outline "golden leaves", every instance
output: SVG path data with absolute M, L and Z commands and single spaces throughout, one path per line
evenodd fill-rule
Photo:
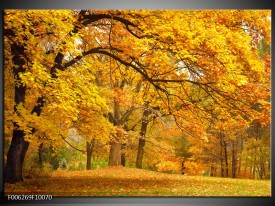
M 33 194 L 39 191 L 39 194 L 44 194 L 56 196 L 77 196 L 96 197 L 100 196 L 117 197 L 134 197 L 139 196 L 148 197 L 153 196 L 164 197 L 162 196 L 172 197 L 201 196 L 199 197 L 220 196 L 270 196 L 270 181 L 256 180 L 248 180 L 225 178 L 208 177 L 202 176 L 198 177 L 185 175 L 166 174 L 151 171 L 132 168 L 116 167 L 107 167 L 107 168 L 85 171 L 65 171 L 59 170 L 54 172 L 50 178 L 44 177 L 37 179 L 27 180 L 23 183 L 5 185 L 5 195 L 14 194 Z
M 166 135 L 176 136 L 175 121 L 189 136 L 205 137 L 208 120 L 213 116 L 217 119 L 216 128 L 229 130 L 239 125 L 247 125 L 243 117 L 253 120 L 257 118 L 267 124 L 269 115 L 270 105 L 267 100 L 270 96 L 270 56 L 259 55 L 256 46 L 260 37 L 269 44 L 270 34 L 270 11 L 229 10 L 225 11 L 215 10 L 189 11 L 156 11 L 152 10 L 132 11 L 88 11 L 93 15 L 110 14 L 112 18 L 101 18 L 97 21 L 91 20 L 91 24 L 85 24 L 83 19 L 78 20 L 78 11 L 66 10 L 26 10 L 21 11 L 6 10 L 4 30 L 13 30 L 16 35 L 5 34 L 5 55 L 7 72 L 12 73 L 11 43 L 18 42 L 25 44 L 26 64 L 21 67 L 25 70 L 20 74 L 21 81 L 27 88 L 25 105 L 18 105 L 18 110 L 21 116 L 15 115 L 14 120 L 26 133 L 30 133 L 30 128 L 35 126 L 40 135 L 46 135 L 58 142 L 57 135 L 62 134 L 67 135 L 68 129 L 74 127 L 88 140 L 96 138 L 103 142 L 107 142 L 110 133 L 124 134 L 124 130 L 119 127 L 113 128 L 106 116 L 116 102 L 125 111 L 131 107 L 139 107 L 147 100 L 151 106 L 159 107 L 161 115 L 173 114 L 176 120 L 164 119 L 171 126 Z M 29 115 L 36 103 L 36 99 L 43 94 L 46 104 L 40 117 Z M 262 104 L 262 114 L 250 106 L 255 103 Z M 159 145 L 171 152 L 173 148 L 170 144 L 161 142 Z M 100 48 L 96 54 L 83 55 L 92 48 Z M 57 55 L 60 51 L 65 56 L 58 66 Z M 149 135 L 155 138 L 159 131 L 154 127 Z M 16 84 L 10 74 L 9 86 L 13 88 Z M 10 98 L 15 95 L 8 89 L 4 90 L 9 93 L 9 102 L 14 103 Z M 69 61 L 74 62 L 69 68 L 61 67 Z M 58 70 L 56 74 L 57 78 L 52 78 L 54 69 Z M 166 163 L 160 167 L 164 168 L 172 162 Z M 152 140 L 150 145 L 156 144 L 156 140 Z M 28 136 L 29 142 L 34 137 Z M 123 20 L 115 20 L 113 16 Z M 241 111 L 243 115 L 235 115 Z M 13 107 L 6 107 L 11 111 Z
M 156 164 L 156 167 L 157 171 L 163 172 L 167 172 L 179 174 L 181 173 L 181 161 L 175 158 L 173 159 L 170 158 L 170 159 L 162 161 L 160 161 L 160 162 Z

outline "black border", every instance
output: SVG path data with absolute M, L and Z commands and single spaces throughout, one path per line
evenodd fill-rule
M 22 1 L 22 0 L 15 1 L 9 0 L 0 0 L 0 51 L 0 56 L 3 57 L 3 10 L 6 9 L 83 9 L 87 8 L 92 9 L 190 9 L 194 10 L 207 9 L 272 9 L 272 1 L 270 0 L 253 1 L 227 0 L 160 0 L 87 0 L 49 0 L 45 1 L 31 0 Z M 210 206 L 221 205 L 229 206 L 234 205 L 251 206 L 266 205 L 264 206 L 272 205 L 272 197 L 259 198 L 255 197 L 197 197 L 199 198 L 191 197 L 176 198 L 170 197 L 146 197 L 142 198 L 128 197 L 109 197 L 97 198 L 62 197 L 54 198 L 50 201 L 17 201 L 11 202 L 3 198 L 3 149 L 0 149 L 2 157 L 0 159 L 0 181 L 1 205 L 5 205 L 9 204 L 16 205 L 37 205 L 41 204 L 46 205 L 58 204 L 63 205 L 112 205 L 177 205 L 191 205 L 195 206 L 200 205 L 212 205 Z M 3 58 L 0 58 L 0 81 L 2 85 L 0 87 L 0 115 L 2 118 L 0 118 L 0 148 L 3 148 L 3 140 L 4 134 L 3 129 L 3 85 Z M 273 150 L 271 150 L 271 157 L 275 156 Z M 275 148 L 274 141 L 271 141 L 272 144 L 272 148 Z M 272 158 L 272 172 L 273 170 L 274 161 Z M 271 111 L 273 111 L 273 103 L 272 105 Z M 274 76 L 272 72 L 272 81 Z M 271 92 L 272 94 L 273 87 L 272 85 Z M 272 43 L 272 51 L 274 47 Z M 273 43 L 273 34 L 272 36 L 272 41 Z

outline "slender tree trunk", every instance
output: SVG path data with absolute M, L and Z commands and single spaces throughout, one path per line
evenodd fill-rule
M 238 164 L 238 175 L 242 174 L 241 173 L 242 165 L 242 158 L 243 144 L 243 138 L 241 138 L 239 142 L 239 151 L 240 155 L 239 153 Z
M 138 150 L 136 162 L 136 167 L 138 168 L 142 168 L 142 164 L 144 152 L 145 140 L 146 139 L 140 138 L 139 139 Z
M 126 143 L 123 143 L 121 146 L 121 165 L 125 167 L 126 165 L 126 156 L 125 155 Z
M 228 177 L 229 177 L 229 168 L 227 154 L 227 150 L 225 153 L 225 176 Z
M 224 177 L 225 173 L 224 175 L 224 159 L 223 150 L 224 146 L 222 137 L 222 133 L 221 132 L 219 136 L 220 148 L 220 165 L 221 177 Z
M 259 173 L 260 179 L 264 179 L 265 175 L 265 166 L 263 161 L 260 165 L 260 172 Z
M 145 137 L 147 129 L 147 126 L 149 122 L 149 115 L 151 112 L 151 110 L 146 106 L 143 113 L 141 129 L 140 134 L 139 140 L 138 151 L 136 161 L 136 167 L 138 168 L 142 168 L 142 164 L 144 152 L 145 141 Z
M 220 133 L 220 144 L 223 150 L 222 152 L 221 150 L 221 154 L 223 153 L 224 158 L 221 158 L 224 160 L 225 166 L 225 177 L 229 177 L 229 169 L 228 160 L 227 145 L 225 138 L 225 134 L 221 132 Z
M 265 173 L 265 162 L 264 164 L 265 159 L 260 159 L 258 165 L 259 163 L 259 171 L 258 169 L 259 173 L 259 179 L 264 179 Z M 263 150 L 260 146 L 259 151 L 259 155 L 262 156 L 263 156 Z
M 181 174 L 184 175 L 185 173 L 185 169 L 186 169 L 185 165 L 185 161 L 186 160 L 182 159 L 181 164 Z
M 86 170 L 91 170 L 91 165 L 92 155 L 91 151 L 87 151 L 87 157 L 86 166 Z
M 241 167 L 244 168 L 244 173 L 243 171 L 244 176 L 247 176 L 247 168 L 249 167 L 247 161 L 247 156 L 245 159 L 244 166 Z
M 90 170 L 91 168 L 91 164 L 92 154 L 92 150 L 91 145 L 87 140 L 86 142 L 86 159 L 87 157 L 86 162 L 86 170 Z
M 241 161 L 242 163 L 242 159 L 243 158 L 239 157 L 238 162 L 238 178 L 241 173 L 242 165 Z
M 226 177 L 229 177 L 229 169 L 228 158 L 227 149 L 227 145 L 225 141 L 226 140 L 223 140 L 224 144 L 224 153 L 225 167 L 225 173 Z
M 267 171 L 266 171 L 268 175 L 268 178 L 270 178 L 271 164 L 271 160 L 269 158 L 267 169 Z
M 87 157 L 86 162 L 86 170 L 91 170 L 92 166 L 92 158 L 94 151 L 96 140 L 94 137 L 90 142 L 88 141 L 86 141 L 86 159 Z
M 236 151 L 235 146 L 235 141 L 232 141 L 232 178 L 236 178 L 236 153 L 235 155 Z
M 39 152 L 38 150 L 39 160 L 39 164 L 42 169 L 43 165 L 43 144 L 42 142 L 39 146 Z
M 224 171 L 223 160 L 221 158 L 221 177 L 224 177 Z

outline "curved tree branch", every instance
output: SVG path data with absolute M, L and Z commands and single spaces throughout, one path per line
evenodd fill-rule
M 86 151 L 84 150 L 79 149 L 74 146 L 63 137 L 64 136 L 60 134 L 61 138 L 70 146 L 76 150 L 82 152 L 82 153 L 86 153 Z

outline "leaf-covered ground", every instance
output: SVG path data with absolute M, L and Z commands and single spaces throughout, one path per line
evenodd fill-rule
M 140 169 L 117 167 L 109 167 L 87 171 L 59 171 L 53 172 L 51 177 L 45 178 L 30 179 L 23 182 L 11 185 L 11 184 L 5 185 L 5 195 L 12 194 L 50 194 L 54 196 L 270 196 L 271 192 L 271 182 L 267 180 L 253 180 L 225 178 L 220 178 L 199 176 L 190 176 L 171 174 L 167 174 Z

